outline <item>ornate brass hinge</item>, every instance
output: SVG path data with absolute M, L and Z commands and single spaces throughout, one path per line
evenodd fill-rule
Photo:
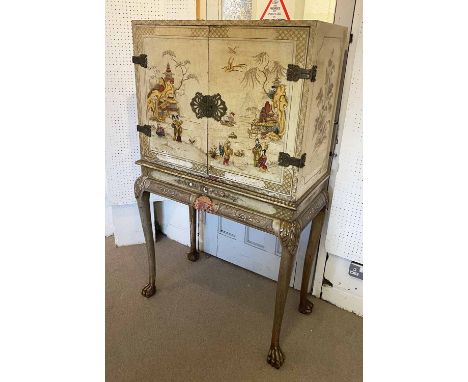
M 143 67 L 143 68 L 147 68 L 147 55 L 145 54 L 141 54 L 138 56 L 132 56 L 132 62 L 135 64 L 137 64 Z
M 149 137 L 151 137 L 151 126 L 149 125 L 137 125 L 137 131 L 138 131 L 144 134 Z
M 301 68 L 297 65 L 292 64 L 288 64 L 287 73 L 286 73 L 288 81 L 292 81 L 296 82 L 300 79 L 310 79 L 312 83 L 316 81 L 317 66 L 315 65 L 310 69 L 305 69 Z
M 278 158 L 278 165 L 283 167 L 294 166 L 301 168 L 305 166 L 306 157 L 306 153 L 302 154 L 301 158 L 292 157 L 288 154 L 283 152 L 280 152 Z

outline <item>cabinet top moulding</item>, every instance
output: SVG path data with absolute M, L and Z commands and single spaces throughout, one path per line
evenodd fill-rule
M 318 20 L 289 20 L 291 21 L 283 20 L 132 20 L 132 26 L 140 25 L 171 26 L 224 26 L 228 25 L 243 26 L 268 27 L 310 27 L 318 23 L 329 24 Z

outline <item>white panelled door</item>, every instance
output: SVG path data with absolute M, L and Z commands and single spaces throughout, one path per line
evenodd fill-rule
M 261 275 L 276 281 L 278 276 L 281 254 L 281 245 L 277 237 L 271 234 L 260 231 L 222 217 L 201 212 L 200 218 L 200 229 L 199 244 L 200 250 Z M 304 258 L 310 231 L 310 223 L 303 231 L 300 240 L 290 285 L 300 290 L 300 288 Z

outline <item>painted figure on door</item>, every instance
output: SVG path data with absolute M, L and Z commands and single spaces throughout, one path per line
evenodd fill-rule
M 262 153 L 258 159 L 258 166 L 261 171 L 267 171 L 267 161 L 266 150 L 265 148 L 262 152 Z
M 223 165 L 229 165 L 229 161 L 232 154 L 233 156 L 233 150 L 231 147 L 231 143 L 228 139 L 224 144 L 223 151 Z
M 183 122 L 179 120 L 179 115 L 172 115 L 172 125 L 171 125 L 174 131 L 173 140 L 178 142 L 182 142 L 181 138 L 182 132 L 182 124 Z
M 219 154 L 222 156 L 224 156 L 224 145 L 220 143 L 219 143 L 218 147 L 219 151 Z
M 211 158 L 216 159 L 218 155 L 218 151 L 215 145 L 213 145 L 209 150 L 209 154 Z
M 260 168 L 265 167 L 264 169 L 266 170 L 266 151 L 268 148 L 268 143 L 265 143 L 263 147 L 258 138 L 257 137 L 255 141 L 255 145 L 252 149 L 253 157 L 253 163 L 255 167 L 259 167 Z M 264 156 L 264 158 L 261 157 Z
M 256 138 L 255 141 L 255 145 L 252 149 L 253 157 L 254 155 L 253 162 L 254 166 L 257 167 L 258 167 L 258 161 L 260 157 L 262 149 L 262 146 L 258 138 Z

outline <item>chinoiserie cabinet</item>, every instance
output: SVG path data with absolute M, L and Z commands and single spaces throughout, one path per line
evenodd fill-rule
M 141 158 L 137 163 L 142 169 L 142 175 L 135 181 L 135 191 L 146 241 L 149 265 L 149 283 L 142 289 L 143 296 L 150 297 L 156 292 L 155 248 L 150 214 L 149 195 L 155 193 L 189 205 L 189 216 L 191 224 L 191 246 L 187 259 L 194 261 L 198 259 L 195 236 L 197 209 L 222 216 L 278 236 L 283 247 L 278 278 L 272 338 L 267 362 L 278 369 L 284 363 L 284 355 L 278 343 L 286 297 L 301 230 L 313 219 L 303 273 L 299 312 L 310 314 L 313 305 L 306 297 L 313 259 L 317 250 L 327 199 L 327 189 L 342 80 L 343 63 L 348 44 L 347 28 L 317 21 L 132 21 L 136 87 Z

